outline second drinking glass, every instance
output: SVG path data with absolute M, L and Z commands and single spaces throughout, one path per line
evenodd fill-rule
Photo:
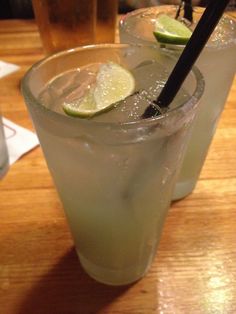
M 236 21 L 232 16 L 225 14 L 211 37 L 196 63 L 204 77 L 206 85 L 205 89 L 193 127 L 191 136 L 183 162 L 174 193 L 173 199 L 179 199 L 186 196 L 193 191 L 197 181 L 205 159 L 214 134 L 216 129 L 218 120 L 223 109 L 235 74 L 236 66 Z M 158 44 L 153 34 L 157 17 L 164 13 L 174 18 L 179 6 L 167 5 L 155 7 L 133 11 L 125 16 L 120 23 L 120 38 L 122 43 L 139 43 L 147 45 L 154 44 L 161 50 L 165 50 L 173 53 L 178 57 L 183 50 L 183 46 L 171 44 Z M 202 15 L 204 9 L 195 7 L 193 16 L 194 20 L 190 27 L 194 28 L 196 24 Z M 185 20 L 189 25 L 189 22 Z

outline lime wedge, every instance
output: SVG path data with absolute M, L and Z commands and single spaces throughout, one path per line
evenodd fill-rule
M 165 43 L 181 45 L 185 45 L 188 41 L 192 34 L 192 32 L 189 28 L 179 21 L 167 15 L 163 14 L 162 14 L 157 17 L 155 24 L 155 29 L 153 33 L 158 42 Z
M 96 115 L 113 108 L 116 103 L 124 99 L 133 93 L 135 86 L 135 81 L 133 76 L 128 70 L 117 64 L 112 62 L 101 64 L 97 75 L 95 84 L 88 89 L 82 97 L 70 103 L 64 102 L 62 106 L 65 113 L 71 116 L 86 117 L 90 117 Z
M 94 114 L 94 110 L 96 113 L 97 107 L 94 99 L 93 90 L 91 89 L 89 89 L 82 97 L 72 102 L 64 102 L 62 105 L 64 112 L 69 115 L 72 116 L 84 117 L 85 118 L 90 116 Z

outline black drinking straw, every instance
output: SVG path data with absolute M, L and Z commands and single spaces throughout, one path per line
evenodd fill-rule
M 160 114 L 160 109 L 157 107 L 164 108 L 168 107 L 176 95 L 195 62 L 205 45 L 210 36 L 215 28 L 225 9 L 230 0 L 211 0 L 204 12 L 181 55 L 170 75 L 166 83 L 157 99 L 153 103 L 148 106 L 142 116 L 142 118 L 148 118 L 156 116 Z
M 180 12 L 182 8 L 183 6 L 184 8 L 184 18 L 188 20 L 188 21 L 192 23 L 193 21 L 193 13 L 192 0 L 181 0 L 181 1 L 178 7 L 176 14 L 175 19 L 178 19 L 179 18 Z
M 184 3 L 184 18 L 188 20 L 192 23 L 193 21 L 193 13 L 192 0 L 185 0 Z

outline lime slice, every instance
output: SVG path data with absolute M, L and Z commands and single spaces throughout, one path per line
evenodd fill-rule
M 135 81 L 133 76 L 128 70 L 113 62 L 109 62 L 101 65 L 97 74 L 96 79 L 96 83 L 88 89 L 82 97 L 70 103 L 64 102 L 62 106 L 64 111 L 69 115 L 73 116 L 86 117 L 90 117 L 96 115 L 113 108 L 116 103 L 124 99 L 133 93 L 135 86 Z
M 62 105 L 64 112 L 70 116 L 88 117 L 94 114 L 94 110 L 96 113 L 97 107 L 94 98 L 93 91 L 91 87 L 84 95 L 84 96 L 72 102 L 64 102 Z
M 162 43 L 167 43 L 181 45 L 185 45 L 188 41 L 192 34 L 192 32 L 189 28 L 179 21 L 167 15 L 163 14 L 157 17 L 155 25 L 155 29 L 153 33 L 157 40 L 158 41 Z

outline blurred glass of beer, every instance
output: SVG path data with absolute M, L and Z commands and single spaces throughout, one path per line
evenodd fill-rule
M 33 6 L 36 20 L 38 25 L 41 38 L 45 52 L 48 53 L 59 51 L 81 45 L 91 44 L 95 42 L 96 12 L 96 0 L 33 0 Z
M 97 0 L 97 12 L 96 33 L 96 43 L 111 43 L 115 41 L 116 20 L 118 12 L 118 0 Z

